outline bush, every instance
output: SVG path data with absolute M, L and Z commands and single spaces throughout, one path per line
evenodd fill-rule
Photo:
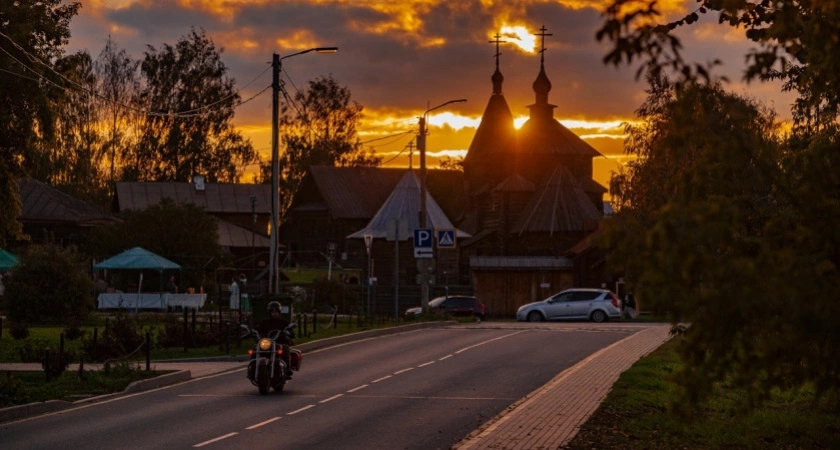
M 43 358 L 45 349 L 49 347 L 48 341 L 43 339 L 26 339 L 20 347 L 18 347 L 18 353 L 21 359 L 21 362 L 27 363 L 28 362 L 41 362 Z
M 43 324 L 63 324 L 73 321 L 79 322 L 87 316 L 92 306 L 92 283 L 84 272 L 82 260 L 74 248 L 63 248 L 55 244 L 49 243 L 41 245 L 33 245 L 21 256 L 13 276 L 4 279 L 5 295 L 8 299 L 8 316 L 14 323 Z
M 20 340 L 25 339 L 29 337 L 29 330 L 27 326 L 22 324 L 15 324 L 11 326 L 10 332 L 11 336 L 16 340 Z
M 144 341 L 144 337 L 138 320 L 136 316 L 127 314 L 124 310 L 118 310 L 109 327 L 99 338 L 94 348 L 93 341 L 85 339 L 83 342 L 83 350 L 86 360 L 91 361 L 102 361 L 110 359 L 125 357 L 131 354 L 139 348 Z

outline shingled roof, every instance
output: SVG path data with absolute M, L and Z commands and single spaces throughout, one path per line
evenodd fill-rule
M 512 114 L 503 94 L 492 94 L 489 100 L 464 160 L 463 165 L 469 165 L 481 159 L 485 159 L 504 152 L 510 152 L 515 144 L 515 128 Z
M 365 228 L 346 237 L 351 238 L 362 238 L 367 234 L 371 234 L 375 238 L 385 238 L 387 233 L 387 227 L 390 221 L 397 219 L 407 222 L 409 231 L 420 228 L 419 218 L 420 202 L 420 180 L 412 170 L 404 170 L 404 175 L 400 181 Z M 427 227 L 437 229 L 452 229 L 455 227 L 428 191 L 426 195 Z M 470 237 L 468 233 L 457 230 L 457 237 L 461 238 Z
M 306 198 L 296 198 L 290 209 L 297 210 L 327 208 L 334 219 L 363 219 L 368 220 L 374 216 L 406 173 L 406 169 L 393 168 L 312 166 L 304 183 L 313 182 L 322 196 L 318 199 Z M 445 170 L 428 170 L 427 175 L 427 189 L 447 216 L 457 221 L 462 217 L 465 194 L 463 190 L 463 173 L 459 171 Z
M 163 198 L 169 198 L 178 203 L 193 204 L 202 208 L 209 214 L 232 213 L 251 213 L 250 195 L 256 195 L 255 213 L 259 214 L 270 214 L 271 194 L 271 184 L 248 184 L 208 183 L 204 185 L 204 190 L 197 190 L 193 183 L 185 182 L 117 182 L 115 204 L 117 212 L 144 210 L 151 206 L 159 204 Z
M 246 248 L 250 247 L 259 248 L 268 248 L 270 244 L 269 238 L 257 233 L 222 219 L 216 218 L 218 229 L 218 244 L 224 247 L 237 247 Z M 284 247 L 281 243 L 279 247 Z
M 493 189 L 493 192 L 531 192 L 535 191 L 535 185 L 517 173 L 514 173 Z
M 601 215 L 583 190 L 578 180 L 563 165 L 558 165 L 539 186 L 537 191 L 512 229 L 513 233 L 540 232 L 545 232 L 552 235 L 556 232 L 579 231 L 590 228 L 600 220 Z
M 519 140 L 518 144 L 520 151 L 526 154 L 537 154 L 546 153 L 558 155 L 569 155 L 591 157 L 598 157 L 603 155 L 582 139 L 555 119 L 550 117 L 547 123 L 542 123 L 547 119 L 539 118 L 526 121 L 519 130 Z
M 71 223 L 81 225 L 89 225 L 118 220 L 99 209 L 63 192 L 51 187 L 40 181 L 30 178 L 23 178 L 18 181 L 22 206 L 22 213 L 19 220 L 26 222 L 57 223 Z

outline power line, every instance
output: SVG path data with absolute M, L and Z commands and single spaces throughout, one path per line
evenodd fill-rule
M 157 112 L 120 103 L 104 96 L 93 90 L 79 84 L 56 71 L 50 65 L 45 63 L 24 49 L 8 36 L 1 32 L 0 35 L 10 41 L 12 45 L 27 56 L 31 62 L 37 63 L 42 65 L 68 83 L 90 94 L 117 106 L 137 112 L 152 116 L 171 117 L 180 117 L 180 118 L 205 116 L 211 114 L 216 111 L 210 111 L 202 113 L 195 113 L 209 108 L 236 96 L 244 89 L 254 82 L 267 72 L 272 67 L 267 68 L 244 86 L 233 93 L 213 103 L 189 110 L 176 113 L 167 113 Z M 69 89 L 65 86 L 61 86 L 46 77 L 28 66 L 6 50 L 0 47 L 0 49 L 16 62 L 26 69 L 32 72 L 42 80 L 66 92 Z M 261 91 L 247 100 L 238 102 L 236 105 L 222 108 L 223 109 L 233 109 L 242 105 L 254 99 L 261 94 L 265 92 L 266 88 Z M 27 79 L 24 75 L 16 74 Z
M 386 161 L 381 163 L 381 167 L 393 161 L 403 154 L 409 147 L 408 143 L 399 153 L 390 159 Z M 413 139 L 412 141 L 409 142 L 413 142 Z

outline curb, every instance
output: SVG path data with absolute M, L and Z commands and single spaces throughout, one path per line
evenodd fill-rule
M 131 383 L 121 392 L 107 394 L 71 402 L 60 400 L 50 400 L 43 402 L 37 402 L 4 408 L 0 408 L 0 423 L 18 420 L 80 406 L 91 403 L 95 403 L 128 394 L 145 391 L 189 380 L 191 379 L 191 373 L 188 369 L 144 380 L 139 380 Z
M 123 391 L 70 402 L 59 400 L 52 400 L 0 408 L 0 423 L 28 418 L 90 403 L 94 403 L 113 398 L 175 384 L 192 379 L 191 373 L 188 369 L 163 375 L 154 378 L 132 382 Z M 459 322 L 446 320 L 445 322 L 425 322 L 358 332 L 345 335 L 317 340 L 294 346 L 294 348 L 306 352 L 385 335 L 395 334 L 422 329 L 450 326 Z M 239 362 L 241 357 L 245 362 L 250 357 L 244 356 L 232 356 L 169 360 L 159 360 L 153 362 L 213 362 L 224 361 Z

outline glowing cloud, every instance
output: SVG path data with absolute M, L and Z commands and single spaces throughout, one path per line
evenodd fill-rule
M 504 40 L 515 45 L 516 46 L 527 53 L 535 53 L 536 37 L 534 34 L 530 33 L 526 27 L 522 26 L 510 26 L 506 25 L 501 27 L 500 32 Z

